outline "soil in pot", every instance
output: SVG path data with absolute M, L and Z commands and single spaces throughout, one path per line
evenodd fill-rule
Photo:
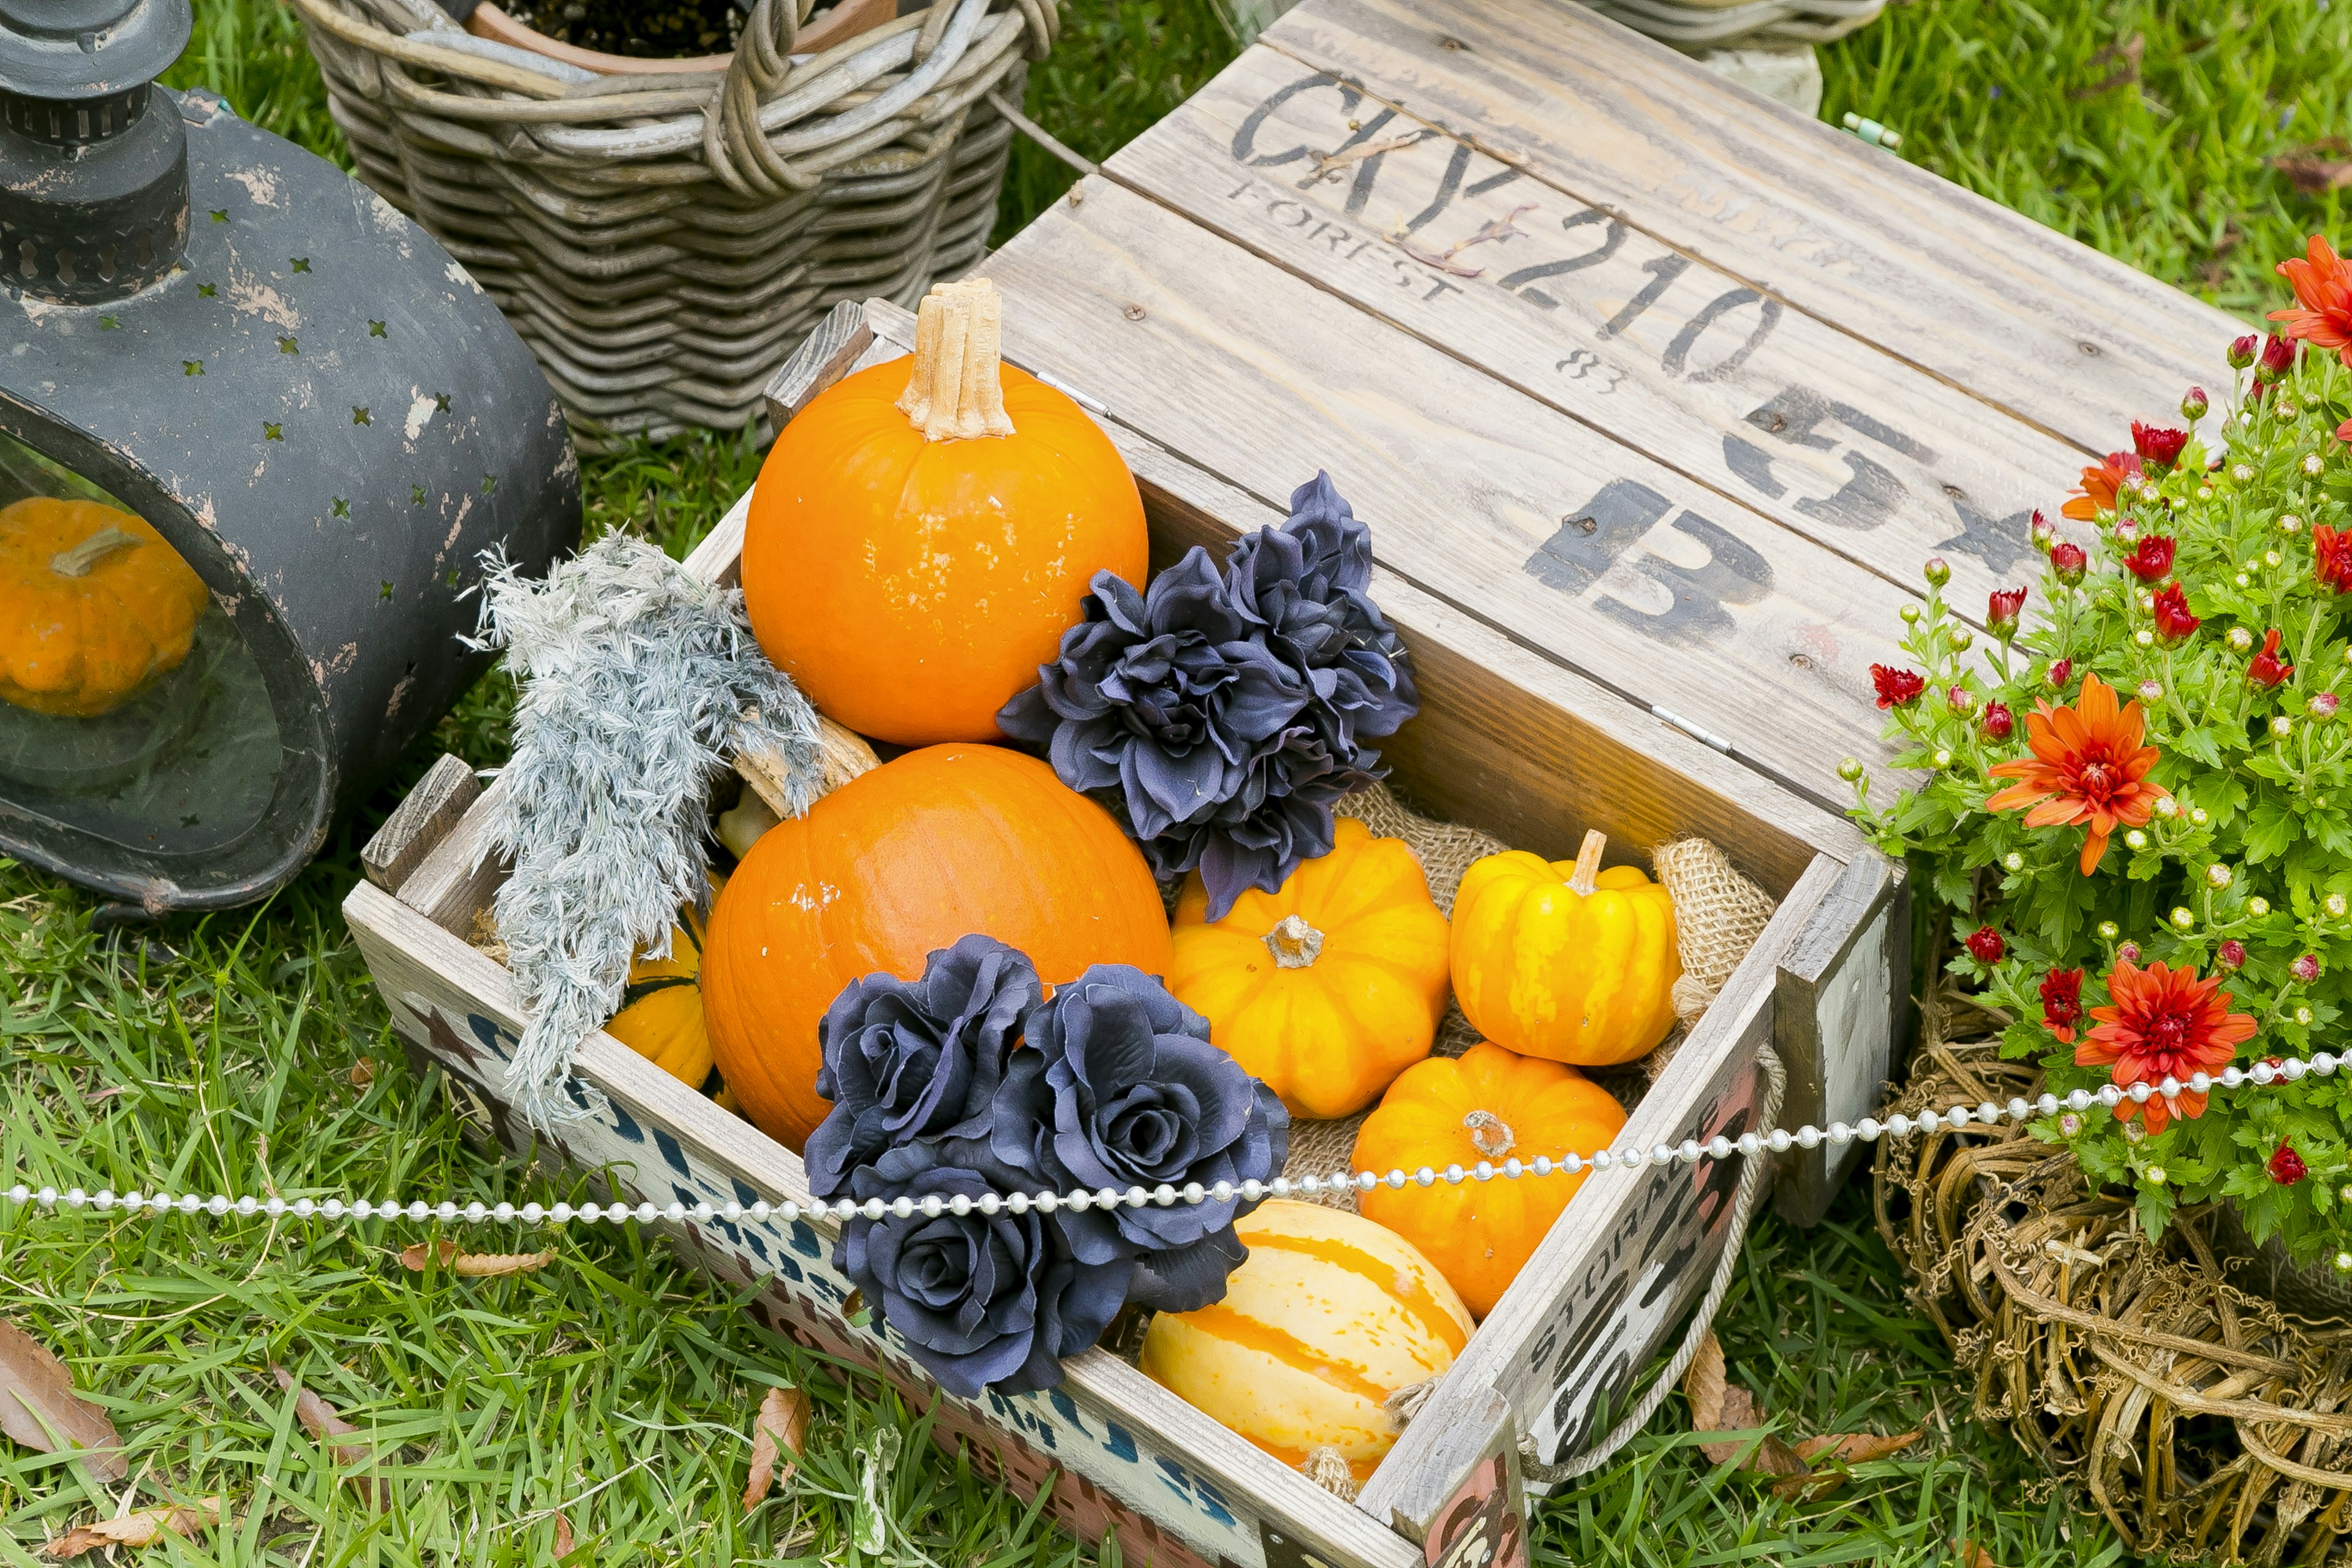
M 727 54 L 734 49 L 745 18 L 730 0 L 506 0 L 501 8 L 508 16 L 543 35 L 578 48 L 635 58 L 688 58 Z

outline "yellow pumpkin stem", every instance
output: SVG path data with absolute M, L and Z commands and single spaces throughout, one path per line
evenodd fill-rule
M 90 534 L 79 544 L 52 555 L 49 564 L 53 574 L 68 578 L 85 577 L 105 558 L 123 549 L 137 547 L 144 542 L 140 537 L 113 525 L 110 525 Z
M 1482 1156 L 1491 1159 L 1506 1156 L 1515 1145 L 1516 1140 L 1512 1129 L 1493 1112 L 1481 1109 L 1473 1110 L 1464 1117 L 1463 1125 L 1471 1131 L 1471 1142 Z
M 1003 405 L 1001 363 L 1001 304 L 990 279 L 974 279 L 936 285 L 919 304 L 913 371 L 897 407 L 931 441 L 1012 436 L 1015 429 Z
M 1598 830 L 1588 830 L 1582 839 L 1573 872 L 1568 885 L 1575 892 L 1581 896 L 1591 896 L 1596 889 L 1595 882 L 1606 844 L 1606 836 Z
M 1295 969 L 1310 967 L 1319 956 L 1325 939 L 1324 934 L 1295 913 L 1284 916 L 1262 939 L 1281 969 Z

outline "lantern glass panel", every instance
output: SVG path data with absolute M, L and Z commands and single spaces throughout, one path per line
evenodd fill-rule
M 20 441 L 0 432 L 0 816 L 44 838 L 58 828 L 103 840 L 140 857 L 218 854 L 245 839 L 262 823 L 278 785 L 282 752 L 279 725 L 258 661 L 196 573 L 149 521 L 98 485 Z

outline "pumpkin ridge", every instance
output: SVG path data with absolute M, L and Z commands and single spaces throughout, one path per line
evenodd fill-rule
M 1363 1375 L 1362 1370 L 1320 1353 L 1286 1331 L 1219 1302 L 1182 1315 L 1202 1334 L 1255 1351 L 1286 1366 L 1378 1406 L 1391 1394 Z
M 1258 1232 L 1246 1238 L 1246 1245 L 1306 1256 L 1350 1272 L 1395 1300 L 1456 1355 L 1466 1343 L 1467 1334 L 1417 1279 L 1345 1241 L 1279 1232 Z M 1409 1292 L 1398 1287 L 1409 1280 L 1412 1288 Z M 1374 1398 L 1386 1398 L 1385 1391 Z

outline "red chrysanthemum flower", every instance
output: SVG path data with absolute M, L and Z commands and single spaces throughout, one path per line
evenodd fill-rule
M 2338 594 L 2352 592 L 2352 531 L 2339 531 L 2326 524 L 2315 524 L 2311 532 L 2316 579 Z
M 2005 704 L 1996 701 L 1988 704 L 1981 717 L 1979 725 L 1980 732 L 1987 741 L 1997 743 L 2007 741 L 2013 731 L 2013 714 Z
M 2352 261 L 2338 257 L 2325 238 L 2316 235 L 2309 237 L 2306 258 L 2284 260 L 2275 270 L 2288 279 L 2294 290 L 2299 308 L 2271 312 L 2267 319 L 2283 323 L 2286 337 L 2308 341 L 2319 348 L 2335 350 L 2347 365 L 2352 365 Z
M 2071 659 L 2062 658 L 2053 662 L 2047 668 L 2047 680 L 2053 689 L 2063 690 L 2071 679 L 2072 668 Z
M 2144 582 L 2159 582 L 2171 572 L 2177 549 L 2177 540 L 2168 536 L 2150 534 L 2139 539 L 2132 554 L 2125 558 L 2123 563 L 2128 571 Z
M 2063 516 L 2084 521 L 2095 520 L 2102 511 L 2114 510 L 2126 480 L 2144 472 L 2142 461 L 2137 453 L 2111 453 L 2102 465 L 2084 468 L 2081 474 L 2081 493 L 2066 501 L 2061 510 Z
M 1876 696 L 1876 706 L 1881 710 L 1905 706 L 1916 700 L 1925 689 L 1925 679 L 1917 673 L 1874 664 L 1869 668 Z
M 2280 630 L 2273 628 L 2266 632 L 2263 646 L 2249 663 L 2247 676 L 2250 681 L 2266 689 L 2274 689 L 2293 676 L 2294 668 L 2292 664 L 2284 663 L 2278 657 L 2281 639 Z
M 2116 691 L 2095 675 L 2085 675 L 2076 705 L 2053 708 L 2044 700 L 2027 719 L 2032 757 L 1998 764 L 1990 770 L 1991 776 L 2019 781 L 1988 798 L 1986 808 L 1993 812 L 2031 806 L 2025 822 L 2032 827 L 2084 825 L 2087 830 L 2079 867 L 2084 875 L 2092 875 L 2103 859 L 2114 827 L 2144 826 L 2164 792 L 2146 780 L 2159 753 L 2156 747 L 2143 745 L 2144 721 L 2137 701 L 2118 705 Z
M 2082 968 L 2054 969 L 2046 973 L 2039 986 L 2044 1024 L 2060 1042 L 2072 1044 L 2075 1037 L 2075 1027 L 2082 1016 L 2080 995 L 2085 973 Z
M 2015 588 L 1991 591 L 1989 595 L 1987 619 L 1988 627 L 1998 636 L 2013 630 L 2018 624 L 2027 595 L 2027 588 L 2021 586 Z
M 2292 1185 L 2303 1180 L 2308 1173 L 2306 1163 L 2290 1144 L 2282 1143 L 2273 1152 L 2267 1163 L 2268 1173 L 2274 1183 L 2283 1185 Z
M 2000 963 L 2006 952 L 2005 939 L 1999 930 L 1988 925 L 1980 926 L 1969 933 L 1964 942 L 1969 952 L 1979 963 L 1990 964 Z
M 2184 429 L 2149 426 L 2135 420 L 2131 426 L 2136 453 L 2147 462 L 2168 467 L 2177 461 L 2189 438 L 2189 432 Z
M 2196 1072 L 2217 1074 L 2231 1061 L 2237 1047 L 2256 1033 L 2254 1017 L 2227 1011 L 2232 994 L 2220 991 L 2221 978 L 2200 980 L 2189 967 L 2170 968 L 2159 961 L 2144 970 L 2120 960 L 2107 977 L 2112 1005 L 2088 1010 L 2098 1022 L 2075 1049 L 2077 1066 L 2110 1066 L 2112 1081 L 2123 1089 L 2140 1082 L 2159 1083 L 2168 1077 L 2185 1085 Z M 2119 1121 L 2143 1114 L 2148 1133 L 2161 1132 L 2174 1115 L 2199 1118 L 2206 1107 L 2206 1095 L 2184 1089 L 2169 1106 L 2162 1095 L 2152 1096 L 2142 1107 L 2126 1099 L 2115 1109 Z
M 2296 352 L 2293 343 L 2287 339 L 2275 334 L 2267 337 L 2255 368 L 2259 390 L 2284 375 L 2294 364 Z
M 2086 570 L 2087 557 L 2080 546 L 2066 541 L 2059 541 L 2052 546 L 2049 557 L 2053 573 L 2062 583 L 2072 585 L 2081 581 Z
M 2158 636 L 2170 644 L 2184 641 L 2198 630 L 2202 622 L 2189 611 L 2182 585 L 2174 582 L 2154 595 L 2152 612 Z

